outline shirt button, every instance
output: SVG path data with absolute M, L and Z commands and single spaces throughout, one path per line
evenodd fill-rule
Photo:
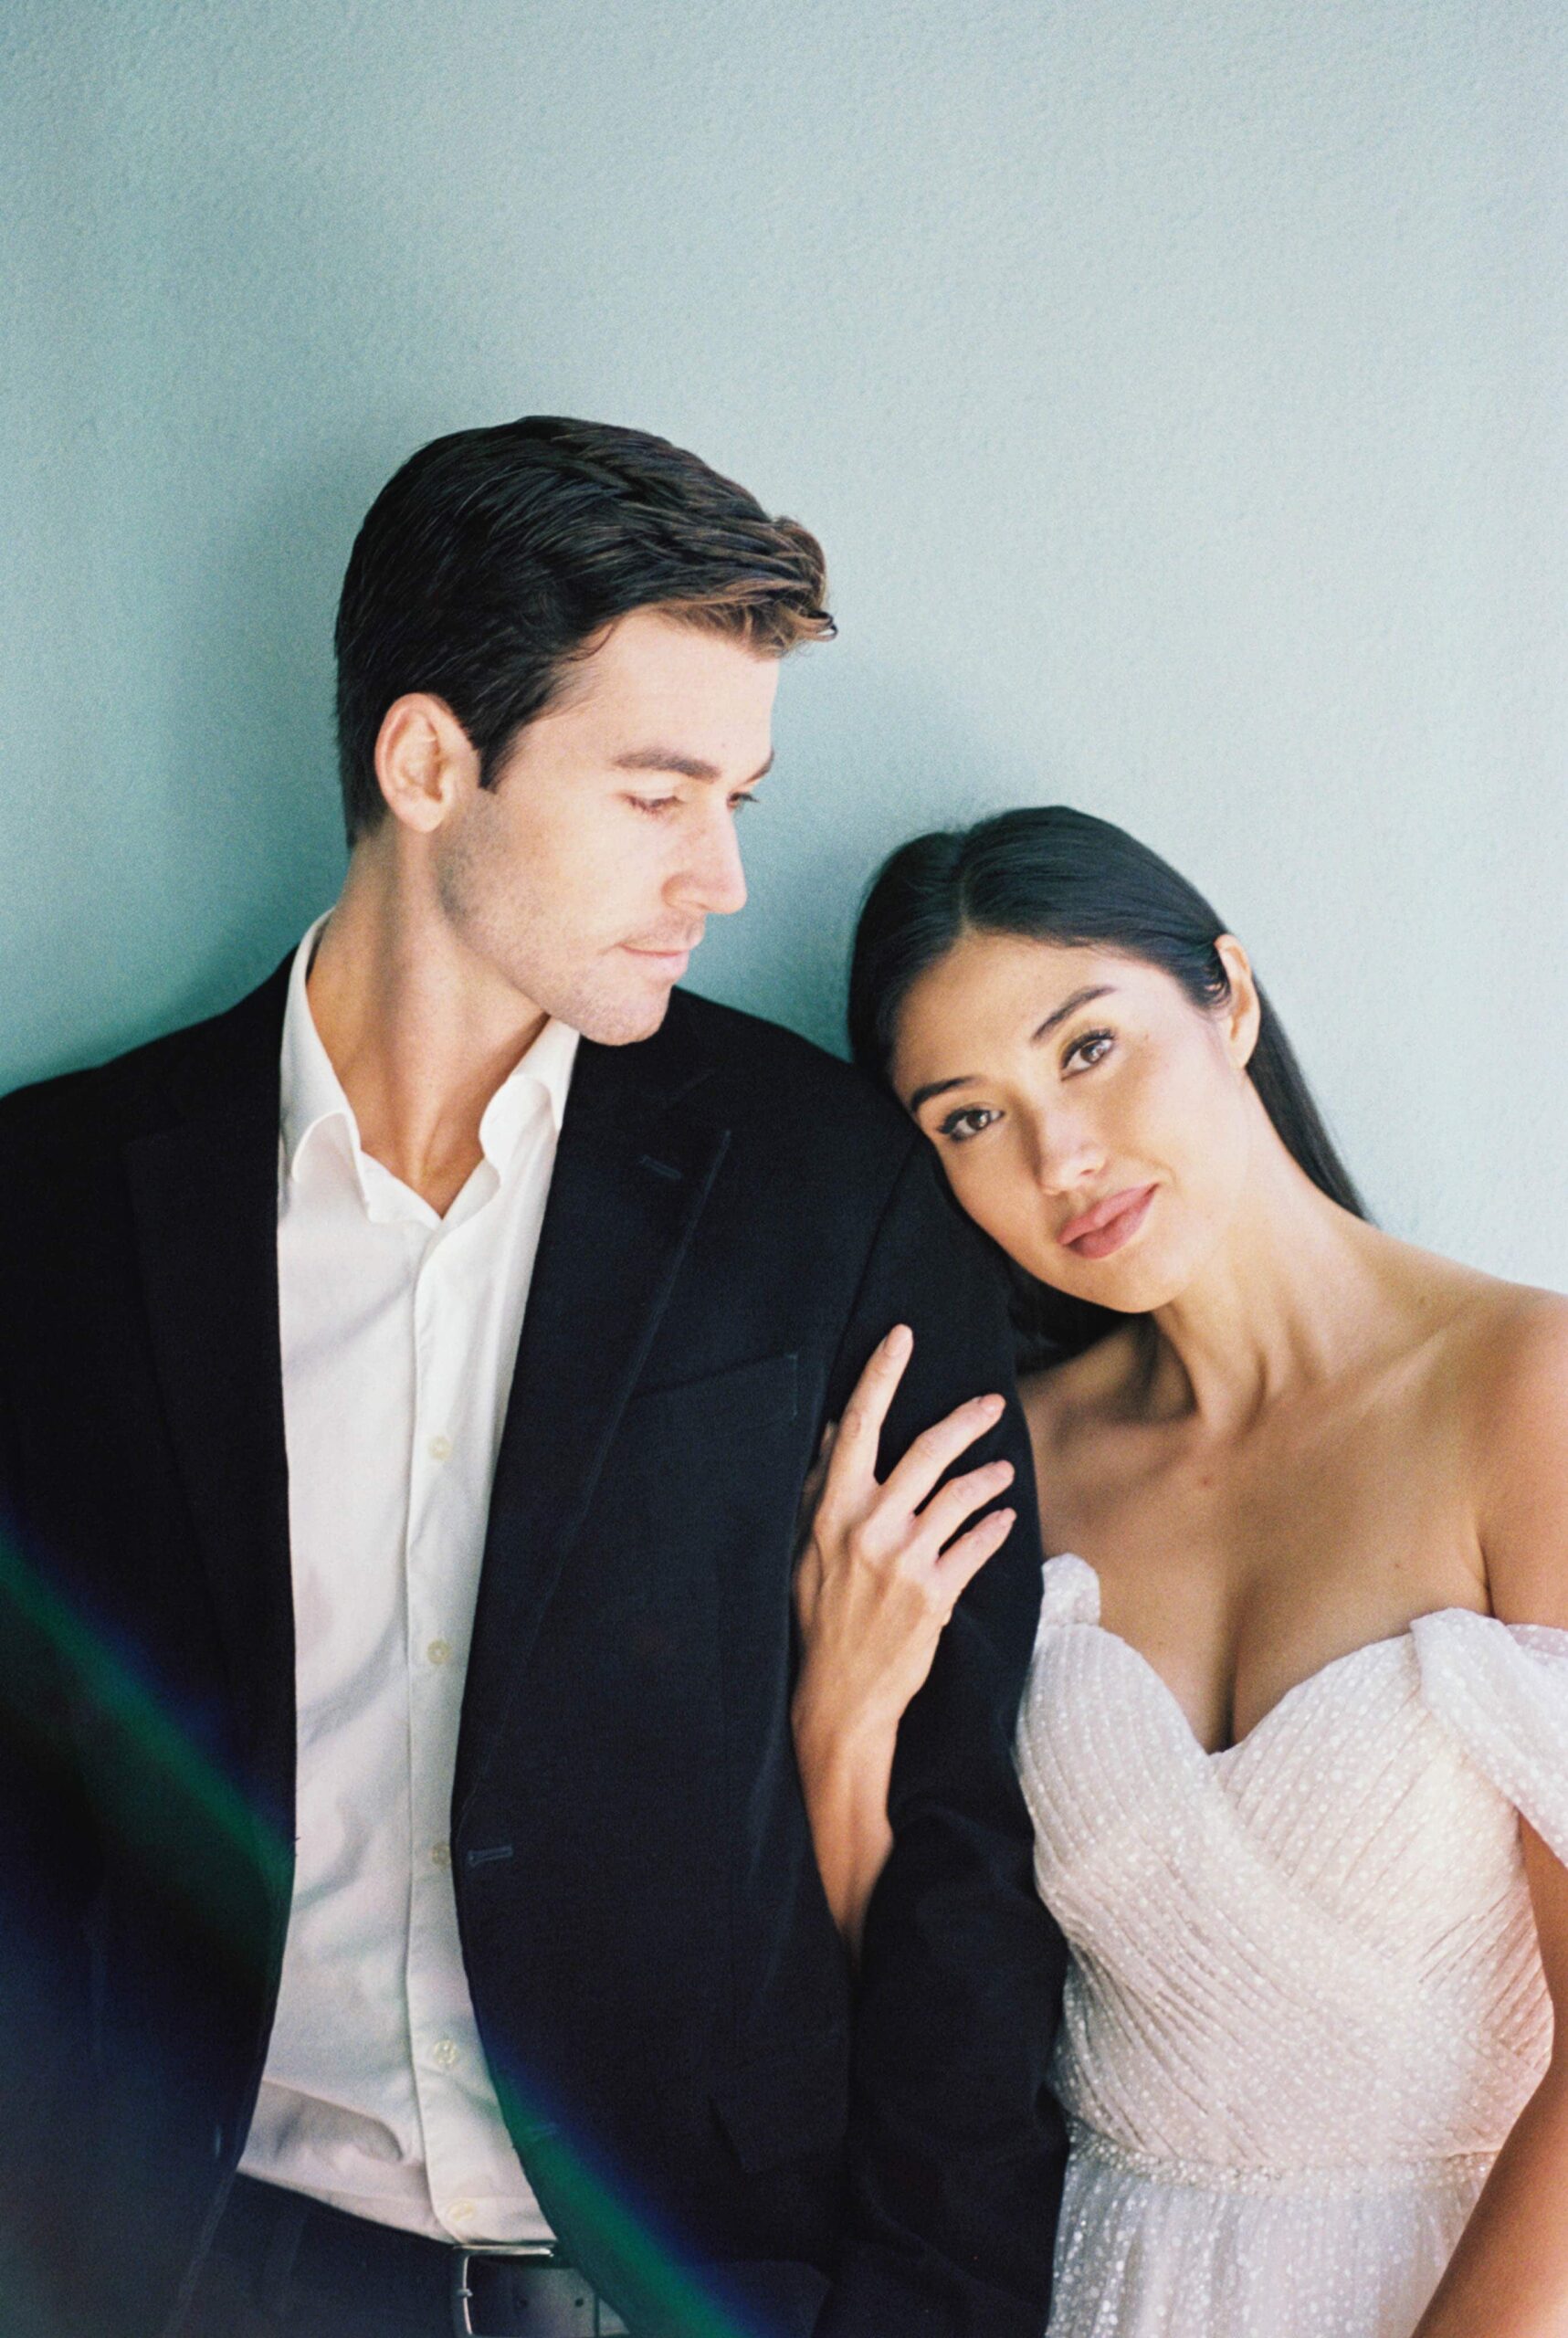
M 474 2203 L 468 2200 L 459 2200 L 451 2204 L 447 2211 L 448 2221 L 455 2223 L 463 2223 L 472 2219 L 476 2212 Z
M 449 2038 L 443 2038 L 437 2043 L 432 2050 L 432 2059 L 438 2068 L 449 2070 L 456 2066 L 459 2059 L 459 2051 L 455 2042 Z
M 445 1463 L 450 1457 L 452 1450 L 450 1439 L 444 1434 L 437 1434 L 429 1439 L 427 1448 L 430 1458 L 437 1463 Z
M 426 1651 L 427 1660 L 434 1666 L 444 1666 L 449 1659 L 452 1652 L 449 1643 L 441 1638 L 435 1638 L 428 1644 Z
M 450 1866 L 450 1854 L 449 1846 L 444 1841 L 433 1845 L 430 1855 L 432 1862 L 437 1868 L 444 1869 Z

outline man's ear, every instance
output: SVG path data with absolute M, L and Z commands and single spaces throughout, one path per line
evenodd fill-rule
M 375 775 L 390 812 L 404 827 L 422 834 L 434 833 L 479 784 L 479 758 L 462 726 L 442 698 L 418 691 L 397 698 L 387 710 L 378 733 L 374 753 Z
M 1224 967 L 1229 985 L 1229 996 L 1220 1012 L 1227 1048 L 1238 1070 L 1246 1069 L 1256 1047 L 1261 1022 L 1261 1001 L 1247 953 L 1237 938 L 1224 932 L 1214 943 L 1215 951 Z

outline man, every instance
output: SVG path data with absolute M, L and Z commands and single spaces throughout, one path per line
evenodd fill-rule
M 5 1522 L 0 1649 L 6 2329 L 107 2338 L 616 2332 L 648 2338 L 1033 2338 L 1044 2321 L 1060 2148 L 1042 2092 L 1060 1956 L 1037 1900 L 1008 1741 L 1038 1596 L 1033 1510 L 971 1589 L 903 1732 L 891 1806 L 898 1842 L 867 1922 L 852 2052 L 849 1979 L 816 1872 L 789 1741 L 790 1574 L 795 1510 L 821 1430 L 893 1322 L 916 1332 L 891 1442 L 1010 1377 L 998 1290 L 907 1123 L 850 1071 L 783 1032 L 675 989 L 709 918 L 743 903 L 734 823 L 766 772 L 779 658 L 829 627 L 816 543 L 689 456 L 642 433 L 538 417 L 427 446 L 383 490 L 355 542 L 337 623 L 341 759 L 351 858 L 342 899 L 271 980 L 224 1016 L 0 1108 L 0 1476 Z M 1029 1471 L 1015 1413 L 999 1440 Z

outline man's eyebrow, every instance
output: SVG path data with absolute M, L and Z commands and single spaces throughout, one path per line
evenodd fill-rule
M 1113 992 L 1116 986 L 1107 984 L 1084 985 L 1062 1002 L 1031 1034 L 1031 1044 L 1037 1044 L 1080 1007 Z M 922 1084 L 913 1092 L 906 1108 L 911 1116 L 917 1114 L 923 1104 L 936 1095 L 971 1084 L 978 1076 L 971 1074 L 955 1076 Z
M 716 783 L 724 776 L 720 768 L 708 761 L 658 744 L 647 747 L 630 750 L 615 758 L 613 767 L 621 770 L 667 774 L 706 783 Z M 742 788 L 755 785 L 772 767 L 774 758 L 771 752 L 761 766 L 747 778 L 735 784 Z

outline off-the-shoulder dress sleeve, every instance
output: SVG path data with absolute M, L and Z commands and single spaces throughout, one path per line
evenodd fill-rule
M 1424 1695 L 1429 1710 L 1561 1859 L 1568 1864 L 1568 1630 L 1542 1626 L 1516 1625 L 1462 1610 L 1451 1609 L 1416 1619 L 1412 1627 Z

